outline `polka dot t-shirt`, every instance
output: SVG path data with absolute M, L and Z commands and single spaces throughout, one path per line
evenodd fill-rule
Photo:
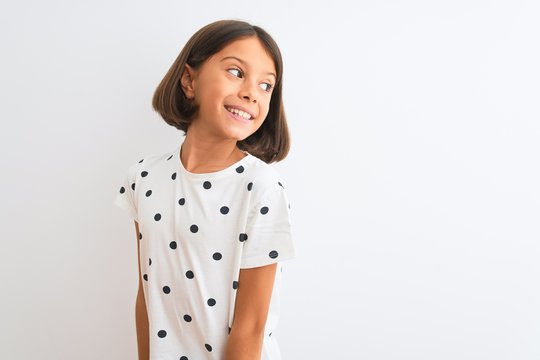
M 140 258 L 143 287 L 149 322 L 150 360 L 223 360 L 232 323 L 240 269 L 258 267 L 294 258 L 295 250 L 291 230 L 290 205 L 280 175 L 271 165 L 248 153 L 243 159 L 220 171 L 208 173 L 192 173 L 187 171 L 180 160 L 181 145 L 166 154 L 147 156 L 129 167 L 113 202 L 129 213 L 130 217 L 139 223 Z M 278 263 L 269 311 L 265 329 L 261 360 L 281 360 L 278 344 L 272 332 L 276 329 L 279 315 L 279 291 L 281 282 L 282 264 Z

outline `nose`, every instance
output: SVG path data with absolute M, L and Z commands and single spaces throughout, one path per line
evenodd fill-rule
M 239 94 L 241 98 L 249 101 L 250 102 L 256 103 L 255 93 L 253 89 L 253 85 L 249 83 L 246 81 L 244 85 L 241 89 Z
M 252 102 L 256 103 L 256 100 L 251 97 L 247 95 L 245 95 L 242 97 L 250 102 Z

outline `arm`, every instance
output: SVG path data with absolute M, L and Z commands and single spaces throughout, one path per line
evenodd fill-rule
M 139 360 L 149 360 L 149 325 L 146 306 L 144 296 L 140 266 L 140 245 L 138 224 L 135 220 L 136 235 L 138 259 L 138 264 L 139 268 L 138 272 L 139 276 L 139 287 L 136 300 L 135 312 L 138 348 L 138 356 Z
M 260 360 L 264 333 L 272 292 L 277 265 L 277 262 L 269 265 L 259 267 L 240 270 L 232 327 L 228 339 L 225 358 L 227 360 Z

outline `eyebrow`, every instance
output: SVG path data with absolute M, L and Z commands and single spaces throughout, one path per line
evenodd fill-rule
M 221 61 L 223 61 L 227 59 L 235 59 L 244 65 L 247 66 L 247 63 L 243 60 L 237 57 L 233 56 L 228 56 L 221 59 Z M 277 76 L 273 73 L 271 72 L 266 73 L 273 76 L 277 81 Z

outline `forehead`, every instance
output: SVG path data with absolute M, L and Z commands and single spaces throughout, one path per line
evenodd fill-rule
M 213 56 L 215 62 L 220 62 L 223 57 L 232 56 L 242 59 L 248 66 L 257 71 L 275 73 L 276 71 L 274 61 L 258 38 L 254 37 L 248 37 L 250 38 L 239 39 L 232 42 L 226 46 L 220 51 Z

